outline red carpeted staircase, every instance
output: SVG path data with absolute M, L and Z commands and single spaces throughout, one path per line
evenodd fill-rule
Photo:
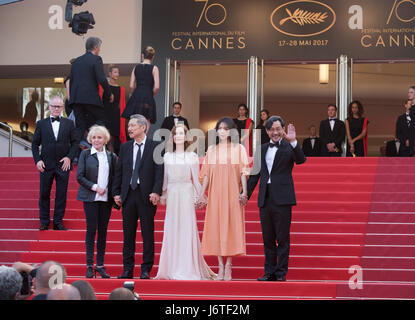
M 261 230 L 255 192 L 246 208 L 246 226 L 247 256 L 233 258 L 233 282 L 190 281 L 134 280 L 136 291 L 143 299 L 366 299 L 415 299 L 415 163 L 414 159 L 388 158 L 309 158 L 305 164 L 294 168 L 294 177 L 298 204 L 293 210 L 289 269 L 286 282 L 259 283 L 256 278 L 263 275 L 264 260 Z M 16 261 L 31 263 L 40 263 L 46 260 L 57 260 L 66 267 L 70 282 L 85 278 L 85 220 L 81 202 L 75 200 L 78 186 L 75 177 L 75 171 L 71 173 L 68 195 L 68 202 L 64 222 L 70 231 L 39 231 L 38 208 L 39 176 L 31 158 L 1 158 L 0 163 L 0 264 L 10 264 Z M 111 291 L 124 283 L 114 277 L 122 272 L 122 219 L 120 211 L 113 210 L 109 227 L 105 266 L 112 279 L 89 279 L 100 299 L 106 299 Z M 156 260 L 151 276 L 156 274 L 163 233 L 164 207 L 160 206 L 156 215 Z M 352 290 L 349 284 L 351 266 L 362 267 L 363 288 Z M 142 241 L 138 230 L 135 278 L 140 274 Z M 199 233 L 203 231 L 204 211 L 197 211 Z M 205 257 L 208 264 L 217 272 L 217 258 Z

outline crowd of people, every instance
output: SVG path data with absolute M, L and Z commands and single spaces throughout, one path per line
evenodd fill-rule
M 128 102 L 123 101 L 124 92 L 116 83 L 119 73 L 116 67 L 110 68 L 110 83 L 104 73 L 102 60 L 99 56 L 101 40 L 90 37 L 86 42 L 87 53 L 73 61 L 68 84 L 69 95 L 67 106 L 74 112 L 74 121 L 61 117 L 65 102 L 61 98 L 53 97 L 49 103 L 50 117 L 37 122 L 33 143 L 33 157 L 40 174 L 40 230 L 48 230 L 50 222 L 50 193 L 53 181 L 56 180 L 56 195 L 53 225 L 54 230 L 68 230 L 63 224 L 69 173 L 77 157 L 78 200 L 83 202 L 86 221 L 86 277 L 91 278 L 98 273 L 104 278 L 111 278 L 104 267 L 107 231 L 112 209 L 122 209 L 123 231 L 123 272 L 117 278 L 129 279 L 134 277 L 137 226 L 140 219 L 143 242 L 143 256 L 140 279 L 149 279 L 154 262 L 154 218 L 159 204 L 166 206 L 163 241 L 158 271 L 155 279 L 232 280 L 232 257 L 246 255 L 244 209 L 259 181 L 258 205 L 263 236 L 265 260 L 264 274 L 258 281 L 285 281 L 288 268 L 290 241 L 291 210 L 296 201 L 292 172 L 293 166 L 304 163 L 307 156 L 341 156 L 347 136 L 347 156 L 367 156 L 368 122 L 361 103 L 357 101 L 350 102 L 348 117 L 344 123 L 337 118 L 337 107 L 331 103 L 328 107 L 328 118 L 320 122 L 319 137 L 315 126 L 310 126 L 310 137 L 304 140 L 302 149 L 298 143 L 295 128 L 292 124 L 287 125 L 280 116 L 271 116 L 268 110 L 261 110 L 261 118 L 256 127 L 245 104 L 238 105 L 238 118 L 223 117 L 215 126 L 216 142 L 209 146 L 200 170 L 198 154 L 190 151 L 187 136 L 189 126 L 187 120 L 180 116 L 182 105 L 177 101 L 173 106 L 173 115 L 165 118 L 161 127 L 172 132 L 161 151 L 159 142 L 154 141 L 147 135 L 150 125 L 156 122 L 156 108 L 154 98 L 159 89 L 159 76 L 157 67 L 152 64 L 155 52 L 150 46 L 143 51 L 142 60 L 132 71 L 130 84 L 131 96 Z M 206 208 L 202 240 L 199 239 L 195 210 Z M 261 146 L 252 155 L 252 132 L 255 128 L 260 130 Z M 216 256 L 218 260 L 218 274 L 214 273 L 203 259 L 205 255 Z M 410 108 L 404 122 L 411 131 L 415 108 Z M 400 135 L 409 149 L 413 151 L 413 136 Z M 410 88 L 411 104 L 415 104 L 415 89 Z M 96 233 L 97 256 L 94 269 L 94 254 Z M 249 165 L 249 156 L 254 156 L 253 169 Z M 111 114 L 103 112 L 110 105 L 113 110 Z M 82 139 L 86 147 L 81 151 Z

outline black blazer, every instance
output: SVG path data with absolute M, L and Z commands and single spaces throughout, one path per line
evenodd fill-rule
M 312 147 L 311 138 L 306 138 L 303 142 L 302 149 L 306 157 L 319 157 L 321 154 L 321 145 L 319 137 L 315 138 L 314 148 Z
M 172 129 L 175 125 L 174 119 L 173 115 L 166 117 L 163 122 L 161 126 L 161 128 L 168 129 L 170 132 Z M 179 116 L 179 121 L 184 122 L 184 126 L 185 124 L 187 128 L 190 129 L 189 126 L 187 119 L 181 116 Z
M 412 122 L 412 117 L 411 120 L 410 124 L 408 127 L 406 116 L 406 114 L 402 114 L 404 115 L 400 115 L 397 119 L 396 126 L 396 136 L 399 140 L 400 142 L 404 144 L 407 139 L 412 139 L 413 137 Z M 415 119 L 413 119 L 414 122 L 415 120 Z
M 102 106 L 104 105 L 99 95 L 99 85 L 100 83 L 104 90 L 104 96 L 108 98 L 110 97 L 110 90 L 108 82 L 104 72 L 102 58 L 90 52 L 88 52 L 77 58 L 72 64 L 70 76 L 70 98 L 69 105 L 74 104 L 84 104 Z
M 271 174 L 270 196 L 276 205 L 295 205 L 296 201 L 292 171 L 294 163 L 301 164 L 305 162 L 306 158 L 298 143 L 297 144 L 296 148 L 292 148 L 291 144 L 284 140 L 281 143 L 275 156 Z M 269 147 L 269 143 L 265 143 L 259 148 L 255 154 L 253 172 L 254 174 L 259 169 L 259 173 L 250 176 L 248 180 L 248 198 L 250 198 L 259 180 L 260 182 L 258 200 L 258 205 L 260 208 L 264 206 L 267 186 L 269 178 L 269 174 L 265 158 L 266 158 L 266 153 Z
M 386 156 L 389 157 L 398 157 L 400 152 L 402 148 L 402 142 L 400 145 L 399 150 L 400 148 L 399 153 L 396 146 L 396 142 L 395 140 L 391 140 L 386 143 Z
M 321 120 L 319 132 L 321 145 L 321 155 L 324 156 L 328 154 L 327 144 L 334 142 L 340 153 L 342 152 L 342 146 L 344 142 L 346 134 L 345 125 L 343 121 L 336 119 L 332 132 L 329 122 L 329 119 Z
M 46 169 L 51 169 L 63 166 L 59 161 L 65 157 L 69 157 L 72 161 L 75 156 L 78 148 L 75 129 L 73 121 L 65 118 L 61 116 L 59 131 L 57 141 L 55 138 L 50 117 L 37 121 L 37 123 L 32 142 L 32 152 L 35 164 L 39 161 L 42 160 L 45 164 Z M 41 151 L 39 150 L 41 145 Z
M 98 177 L 99 163 L 98 158 L 96 153 L 91 155 L 91 150 L 83 150 L 80 155 L 78 163 L 77 174 L 77 180 L 80 185 L 77 196 L 77 200 L 82 201 L 88 202 L 92 202 L 95 200 L 96 192 L 91 189 L 95 183 L 97 185 Z M 108 189 L 108 202 L 113 203 L 112 191 L 112 187 L 113 179 L 117 158 L 115 154 L 107 151 L 107 157 L 109 166 Z
M 153 206 L 149 199 L 149 195 L 152 193 L 162 194 L 162 187 L 164 175 L 164 168 L 163 164 L 156 164 L 153 158 L 154 149 L 160 144 L 147 137 L 139 168 L 139 172 L 140 188 L 144 203 L 148 203 L 148 206 Z M 133 171 L 133 146 L 134 140 L 131 140 L 121 145 L 119 156 L 116 166 L 112 191 L 113 196 L 121 195 L 122 203 L 124 204 L 127 198 Z

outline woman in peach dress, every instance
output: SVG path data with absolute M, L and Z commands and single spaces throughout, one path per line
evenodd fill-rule
M 231 273 L 232 257 L 246 255 L 245 226 L 244 210 L 247 200 L 247 177 L 249 173 L 248 158 L 245 148 L 239 142 L 234 123 L 231 118 L 222 118 L 216 125 L 217 138 L 216 144 L 208 148 L 200 174 L 200 180 L 203 181 L 202 191 L 198 202 L 207 204 L 201 251 L 203 255 L 211 255 L 218 256 L 219 268 L 217 280 L 231 280 Z M 236 138 L 231 140 L 231 130 L 236 134 Z M 206 199 L 205 192 L 208 188 L 208 198 Z M 223 265 L 226 258 L 226 266 Z

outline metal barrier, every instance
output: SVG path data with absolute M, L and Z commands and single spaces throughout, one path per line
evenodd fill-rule
M 6 123 L 4 123 L 0 121 L 0 124 L 3 125 L 3 126 L 8 128 L 9 132 L 9 155 L 7 156 L 12 157 L 13 138 L 13 128 Z

